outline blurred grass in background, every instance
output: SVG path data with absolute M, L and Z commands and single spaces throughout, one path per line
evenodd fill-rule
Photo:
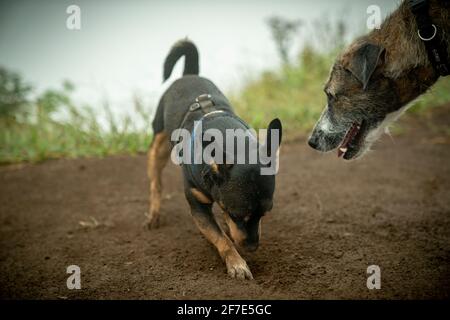
M 62 88 L 48 90 L 32 98 L 33 90 L 19 75 L 0 67 L 0 164 L 14 163 L 26 161 L 35 162 L 49 159 L 69 157 L 104 156 L 116 154 L 133 154 L 147 152 L 151 138 L 151 108 L 144 107 L 141 99 L 137 96 L 130 104 L 134 104 L 134 113 L 143 120 L 144 126 L 137 128 L 129 115 L 118 118 L 112 114 L 107 102 L 104 102 L 102 108 L 75 105 L 71 96 L 76 88 L 69 82 L 63 83 Z M 317 20 L 310 30 L 303 26 L 301 21 L 273 17 L 266 21 L 273 35 L 274 44 L 278 51 L 281 64 L 279 70 L 266 71 L 247 79 L 246 84 L 237 92 L 227 93 L 238 114 L 255 128 L 265 128 L 274 117 L 280 118 L 283 124 L 283 135 L 289 139 L 304 135 L 312 128 L 325 105 L 325 96 L 322 90 L 332 64 L 338 53 L 351 39 L 344 22 L 340 21 L 333 23 L 326 19 Z M 450 78 L 441 78 L 431 91 L 415 102 L 411 112 L 420 113 L 432 106 L 442 105 L 450 101 Z M 301 36 L 307 39 L 305 46 L 292 59 L 290 54 L 293 44 Z M 99 123 L 98 109 L 103 109 L 107 119 L 106 126 Z
M 135 113 L 145 121 L 145 129 L 137 129 L 128 114 L 118 120 L 111 112 L 107 102 L 102 106 L 107 118 L 107 124 L 102 126 L 98 120 L 98 113 L 90 106 L 79 106 L 74 104 L 71 97 L 75 87 L 69 82 L 65 82 L 61 89 L 47 90 L 33 99 L 29 97 L 32 92 L 31 87 L 22 80 L 20 76 L 0 67 L 0 164 L 4 164 L 27 161 L 36 162 L 48 159 L 85 157 L 90 156 L 103 156 L 117 154 L 135 154 L 147 150 L 151 138 L 150 113 L 146 111 L 138 97 L 133 101 Z

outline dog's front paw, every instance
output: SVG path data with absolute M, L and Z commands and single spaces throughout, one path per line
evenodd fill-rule
M 148 230 L 159 228 L 160 224 L 160 222 L 159 215 L 153 214 L 149 214 L 147 220 L 144 225 Z
M 252 280 L 253 278 L 252 274 L 245 260 L 236 253 L 227 256 L 225 260 L 227 268 L 228 273 L 232 278 L 243 279 L 241 280 L 247 279 Z

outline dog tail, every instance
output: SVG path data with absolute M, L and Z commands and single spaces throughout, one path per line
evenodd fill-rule
M 163 82 L 167 80 L 170 76 L 172 72 L 174 66 L 180 57 L 185 56 L 185 64 L 184 68 L 183 75 L 199 75 L 199 56 L 198 51 L 194 43 L 193 43 L 186 38 L 179 41 L 174 44 L 166 58 L 164 63 L 163 78 Z

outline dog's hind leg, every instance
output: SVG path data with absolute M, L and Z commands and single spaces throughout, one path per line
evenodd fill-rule
M 158 227 L 159 225 L 160 208 L 161 204 L 162 181 L 161 176 L 170 154 L 170 146 L 167 133 L 159 132 L 154 136 L 148 155 L 148 175 L 150 183 L 149 208 L 147 226 L 149 229 Z

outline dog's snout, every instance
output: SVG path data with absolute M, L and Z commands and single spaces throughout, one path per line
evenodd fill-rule
M 259 242 L 257 241 L 252 242 L 254 241 L 250 242 L 246 242 L 244 246 L 247 251 L 251 252 L 256 251 L 259 245 Z
M 315 135 L 313 135 L 308 139 L 308 143 L 310 147 L 317 150 L 319 146 L 318 140 Z

